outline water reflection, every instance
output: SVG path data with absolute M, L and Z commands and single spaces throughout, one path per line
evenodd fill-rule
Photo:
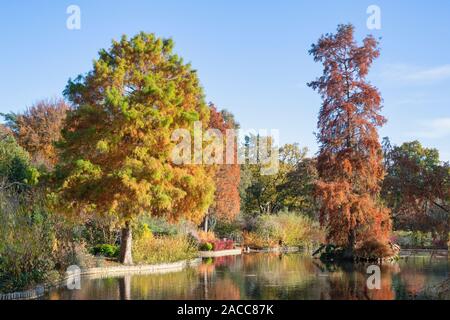
M 80 291 L 72 291 L 62 288 L 53 291 L 45 298 L 52 299 L 214 299 L 234 300 L 257 299 L 351 299 L 359 300 L 375 299 L 377 300 L 438 298 L 429 289 L 437 286 L 448 278 L 448 259 L 412 258 L 393 264 L 385 264 L 381 266 L 381 288 L 377 290 L 369 290 L 366 285 L 368 275 L 366 265 L 341 264 L 326 265 L 317 260 L 297 254 L 251 254 L 240 256 L 223 257 L 205 260 L 200 266 L 177 272 L 154 275 L 132 275 L 114 278 L 82 278 Z

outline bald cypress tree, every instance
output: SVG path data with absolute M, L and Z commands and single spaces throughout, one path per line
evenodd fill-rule
M 344 247 L 346 257 L 353 257 L 355 249 L 367 240 L 386 242 L 391 228 L 390 211 L 379 202 L 379 195 L 384 173 L 382 162 L 382 152 L 377 131 L 387 120 L 380 114 L 382 101 L 379 91 L 365 79 L 373 62 L 379 55 L 378 42 L 371 36 L 366 37 L 361 45 L 357 44 L 354 38 L 354 27 L 350 25 L 340 25 L 336 34 L 328 34 L 321 37 L 317 43 L 312 46 L 310 52 L 315 61 L 323 64 L 323 75 L 308 85 L 318 91 L 322 98 L 322 104 L 319 115 L 318 126 L 318 140 L 320 147 L 317 162 L 319 177 L 316 190 L 321 204 L 320 214 L 321 222 L 328 228 L 328 241 Z
M 141 33 L 130 39 L 124 37 L 119 41 L 114 41 L 108 50 L 101 50 L 92 71 L 69 82 L 64 95 L 73 105 L 73 110 L 68 114 L 61 143 L 61 163 L 57 174 L 60 180 L 58 197 L 65 210 L 78 214 L 113 215 L 118 217 L 122 227 L 122 235 L 120 259 L 122 263 L 131 264 L 131 221 L 143 213 L 172 219 L 185 218 L 200 223 L 213 199 L 214 185 L 211 173 L 201 165 L 175 165 L 170 158 L 175 142 L 170 139 L 174 129 L 183 128 L 192 130 L 194 121 L 202 121 L 205 127 L 209 124 L 209 109 L 204 100 L 204 96 L 195 71 L 172 51 L 174 42 L 158 38 L 152 34 Z

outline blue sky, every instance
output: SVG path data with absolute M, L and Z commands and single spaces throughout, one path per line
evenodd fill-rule
M 0 52 L 0 112 L 20 111 L 39 99 L 60 96 L 69 78 L 90 70 L 99 49 L 109 46 L 111 40 L 125 34 L 132 35 L 140 31 L 153 32 L 162 37 L 173 37 L 176 51 L 197 69 L 208 100 L 233 112 L 243 128 L 279 129 L 281 143 L 296 142 L 311 149 L 311 155 L 318 149 L 314 135 L 321 98 L 305 84 L 320 74 L 321 68 L 308 54 L 308 49 L 323 33 L 335 31 L 337 24 L 350 22 L 356 26 L 358 40 L 370 33 L 381 38 L 382 52 L 371 71 L 370 80 L 381 90 L 384 100 L 383 114 L 390 120 L 381 131 L 379 136 L 389 136 L 395 144 L 417 139 L 427 146 L 439 148 L 442 160 L 450 160 L 450 2 L 445 0 L 426 1 L 268 1 L 196 0 L 175 1 L 59 0 L 17 0 L 0 3 L 0 27 L 2 31 L 2 44 Z M 73 3 L 81 8 L 81 30 L 68 30 L 66 9 Z M 381 30 L 368 30 L 366 24 L 368 6 L 374 4 L 381 8 Z

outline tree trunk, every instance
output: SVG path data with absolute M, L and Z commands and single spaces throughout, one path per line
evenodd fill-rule
M 120 300 L 131 300 L 131 276 L 129 275 L 127 275 L 120 279 L 119 280 L 119 296 Z
M 128 265 L 132 265 L 133 263 L 132 252 L 132 230 L 130 224 L 131 223 L 127 221 L 121 231 L 121 236 L 120 257 L 120 263 Z
M 349 233 L 348 238 L 348 243 L 344 253 L 344 258 L 347 259 L 353 259 L 354 257 L 354 252 L 356 245 L 356 232 L 355 230 L 351 230 Z
M 209 214 L 208 214 L 204 217 L 203 228 L 204 226 L 204 231 L 207 232 L 208 232 L 208 228 L 209 228 L 208 224 L 209 220 Z

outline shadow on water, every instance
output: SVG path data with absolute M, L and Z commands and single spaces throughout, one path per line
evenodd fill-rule
M 262 253 L 226 257 L 204 260 L 201 265 L 178 272 L 150 275 L 129 275 L 122 277 L 96 278 L 83 277 L 81 283 L 81 290 L 71 291 L 65 288 L 56 289 L 47 294 L 46 299 L 168 299 L 222 299 L 226 300 L 265 299 L 326 299 L 373 300 L 449 298 L 438 294 L 434 289 L 449 278 L 449 264 L 447 259 L 433 259 L 422 257 L 403 259 L 395 263 L 388 263 L 380 266 L 381 274 L 380 289 L 368 289 L 367 280 L 370 275 L 367 271 L 367 265 L 346 263 L 334 264 L 325 264 L 315 259 L 298 254 L 282 254 Z

